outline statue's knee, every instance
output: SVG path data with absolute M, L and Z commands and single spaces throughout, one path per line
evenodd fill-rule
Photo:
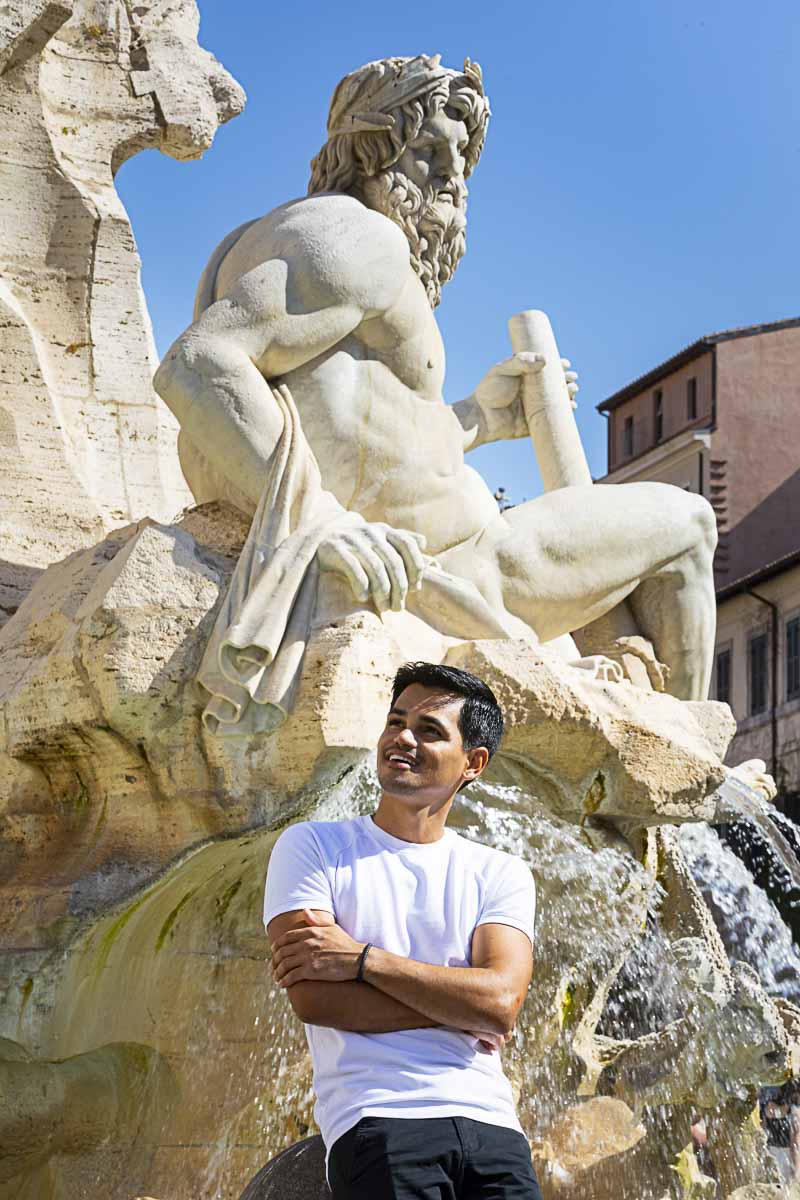
M 694 547 L 703 551 L 712 558 L 718 542 L 718 533 L 715 513 L 709 502 L 702 496 L 694 494 L 686 494 L 690 502 L 690 517 L 695 533 L 693 540 Z

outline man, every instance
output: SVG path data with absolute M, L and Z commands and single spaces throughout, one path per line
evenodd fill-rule
M 284 831 L 274 846 L 267 876 L 264 918 L 273 951 L 273 972 L 305 1026 L 314 1066 L 315 1112 L 327 1150 L 327 1173 L 335 1200 L 423 1200 L 540 1200 L 540 1194 L 499 1054 L 512 1029 L 531 979 L 535 891 L 530 869 L 510 855 L 463 838 L 445 827 L 457 790 L 480 776 L 500 741 L 504 719 L 492 691 L 482 681 L 459 669 L 415 662 L 400 669 L 394 683 L 391 706 L 376 754 L 381 797 L 376 813 L 344 821 L 299 823 Z
M 668 687 L 678 698 L 706 698 L 714 646 L 715 606 L 711 566 L 716 537 L 714 513 L 702 498 L 658 483 L 564 488 L 500 513 L 487 485 L 464 461 L 464 453 L 486 442 L 527 436 L 520 381 L 543 367 L 540 355 L 517 354 L 491 369 L 469 397 L 450 407 L 442 398 L 445 356 L 433 311 L 465 248 L 467 178 L 481 155 L 489 113 L 479 68 L 467 61 L 463 73 L 441 67 L 437 56 L 370 62 L 341 81 L 332 99 L 326 144 L 313 162 L 308 198 L 289 202 L 229 237 L 214 257 L 201 285 L 196 323 L 172 346 L 156 376 L 156 389 L 181 422 L 180 460 L 198 503 L 223 498 L 253 514 L 287 428 L 273 389 L 288 389 L 326 490 L 349 519 L 327 531 L 316 552 L 316 565 L 344 577 L 358 601 L 398 609 L 423 575 L 425 547 L 445 571 L 474 585 L 493 611 L 525 624 L 543 643 L 584 627 L 627 601 L 636 626 L 670 670 Z

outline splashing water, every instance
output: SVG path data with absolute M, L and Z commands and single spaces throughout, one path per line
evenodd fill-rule
M 800 955 L 778 910 L 738 856 L 722 842 L 715 830 L 704 824 L 684 825 L 680 832 L 681 845 L 694 876 L 712 913 L 730 958 L 749 963 L 759 974 L 767 993 L 800 1003 Z

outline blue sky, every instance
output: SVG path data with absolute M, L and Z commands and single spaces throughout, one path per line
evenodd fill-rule
M 199 163 L 179 164 L 150 151 L 127 163 L 117 178 L 142 254 L 145 287 L 161 353 L 190 320 L 194 289 L 209 252 L 231 228 L 305 191 L 309 161 L 323 140 L 329 95 L 342 75 L 366 61 L 392 54 L 441 53 L 447 65 L 460 66 L 466 54 L 481 63 L 494 114 L 483 158 L 470 183 L 468 250 L 438 312 L 449 359 L 445 395 L 449 402 L 467 395 L 489 367 L 509 353 L 506 319 L 523 308 L 543 308 L 550 314 L 561 349 L 581 373 L 578 424 L 596 477 L 605 471 L 605 423 L 594 406 L 628 381 L 708 331 L 800 315 L 800 10 L 796 0 L 590 0 L 383 4 L 358 0 L 269 4 L 264 0 L 200 0 L 202 41 L 242 83 L 249 96 L 246 112 L 219 132 L 215 145 Z M 516 501 L 541 491 L 531 445 L 522 441 L 484 448 L 470 458 L 493 488 L 502 484 Z

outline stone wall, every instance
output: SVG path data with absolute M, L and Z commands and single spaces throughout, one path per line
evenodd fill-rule
M 236 83 L 197 42 L 199 17 L 195 0 L 151 0 L 134 6 L 122 0 L 14 0 L 0 7 L 0 621 L 14 612 L 41 569 L 79 547 L 93 544 L 113 527 L 143 517 L 171 519 L 190 499 L 175 453 L 177 426 L 150 384 L 158 360 L 140 280 L 140 262 L 129 220 L 113 184 L 121 163 L 143 148 L 156 148 L 178 159 L 197 158 L 211 143 L 218 125 L 241 111 L 245 97 Z

